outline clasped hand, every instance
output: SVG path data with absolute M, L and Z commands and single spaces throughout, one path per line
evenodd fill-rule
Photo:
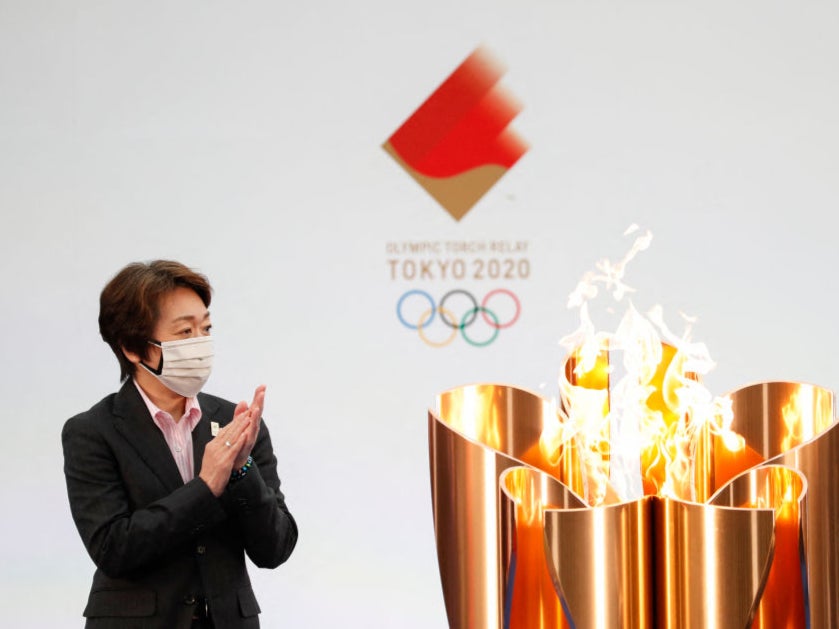
M 259 431 L 266 389 L 265 385 L 260 385 L 256 389 L 250 406 L 244 401 L 239 402 L 235 408 L 233 420 L 221 429 L 215 437 L 207 443 L 203 457 L 199 477 L 205 482 L 216 497 L 222 494 L 228 483 L 231 473 L 245 465 L 255 443 Z

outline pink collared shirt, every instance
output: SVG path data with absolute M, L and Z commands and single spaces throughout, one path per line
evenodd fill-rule
M 158 408 L 150 399 L 134 379 L 134 383 L 146 405 L 155 423 L 161 431 L 170 450 L 185 484 L 194 478 L 193 446 L 191 433 L 200 420 L 202 415 L 201 410 L 196 397 L 186 398 L 185 411 L 179 422 L 175 422 L 171 414 Z

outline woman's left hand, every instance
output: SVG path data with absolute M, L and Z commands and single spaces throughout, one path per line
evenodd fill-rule
M 247 414 L 248 424 L 245 430 L 245 438 L 242 446 L 235 460 L 234 469 L 239 469 L 245 465 L 255 444 L 259 430 L 263 411 L 266 385 L 259 385 L 255 391 L 253 399 L 250 405 L 243 401 L 239 402 L 234 412 L 234 419 L 242 414 Z

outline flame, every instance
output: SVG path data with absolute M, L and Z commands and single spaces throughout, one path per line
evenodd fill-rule
M 491 395 L 465 395 L 463 391 L 457 391 L 455 395 L 446 397 L 448 407 L 440 411 L 451 420 L 451 425 L 469 438 L 484 443 L 493 449 L 500 449 L 502 442 L 502 426 L 503 422 L 500 416 L 499 405 Z M 496 394 L 499 392 L 489 389 L 484 389 Z
M 526 468 L 514 468 L 507 476 L 507 487 L 517 510 L 517 516 L 521 523 L 530 526 L 541 524 L 542 509 L 550 505 L 544 504 L 542 487 L 538 487 L 533 477 Z
M 589 348 L 576 353 L 567 361 L 564 376 L 560 378 L 560 391 L 561 409 L 565 433 L 572 436 L 574 446 L 581 455 L 581 465 L 583 494 L 591 504 L 603 504 L 606 500 L 609 475 L 610 434 L 608 421 L 609 397 L 609 366 L 606 348 L 598 345 L 596 353 Z
M 652 234 L 648 231 L 636 238 L 628 253 L 616 263 L 603 259 L 596 264 L 596 270 L 586 273 L 569 297 L 568 306 L 579 310 L 580 324 L 577 330 L 560 341 L 570 353 L 559 379 L 561 405 L 559 427 L 551 426 L 544 435 L 547 450 L 572 442 L 579 449 L 585 472 L 585 498 L 592 505 L 603 504 L 611 495 L 620 500 L 636 499 L 644 495 L 655 494 L 694 500 L 697 494 L 693 467 L 699 440 L 706 433 L 719 436 L 733 450 L 743 448 L 744 440 L 729 429 L 733 418 L 730 400 L 714 397 L 700 382 L 700 378 L 715 366 L 704 344 L 691 341 L 692 318 L 683 315 L 687 327 L 681 335 L 674 334 L 665 323 L 661 306 L 655 306 L 644 317 L 630 302 L 613 335 L 598 331 L 591 317 L 589 304 L 599 295 L 601 287 L 617 302 L 635 290 L 624 282 L 628 262 L 650 245 Z M 635 233 L 638 226 L 632 226 L 626 233 Z
M 543 458 L 550 466 L 555 467 L 560 465 L 573 436 L 569 423 L 564 413 L 556 407 L 555 400 L 551 402 L 554 413 L 545 415 L 539 441 L 539 449 Z
M 668 471 L 682 463 L 681 453 L 684 448 L 689 448 L 689 439 L 685 439 L 685 433 L 678 407 L 678 370 L 684 361 L 680 358 L 676 360 L 677 354 L 675 348 L 666 344 L 663 348 L 662 357 L 649 384 L 651 391 L 648 397 L 642 403 L 646 411 L 642 415 L 641 433 L 645 438 L 642 443 L 640 457 L 645 494 L 672 493 L 673 474 Z
M 784 451 L 788 450 L 798 445 L 804 441 L 804 432 L 805 428 L 803 420 L 804 415 L 802 407 L 805 402 L 801 389 L 796 389 L 787 402 L 782 408 L 782 414 L 784 434 L 781 440 L 781 446 Z
M 830 394 L 818 388 L 812 390 L 808 387 L 798 387 L 790 396 L 787 402 L 782 406 L 783 433 L 781 440 L 781 447 L 784 452 L 809 440 L 829 427 L 833 421 L 831 409 L 832 400 Z
M 775 524 L 774 556 L 761 599 L 750 629 L 783 628 L 800 628 L 805 615 L 805 595 L 800 581 L 790 581 L 788 575 L 800 570 L 800 516 L 798 499 L 803 490 L 803 484 L 796 474 L 785 468 L 768 468 L 763 482 L 757 482 L 751 489 L 751 496 L 742 507 L 774 510 Z M 791 416 L 795 414 L 793 395 L 789 403 Z

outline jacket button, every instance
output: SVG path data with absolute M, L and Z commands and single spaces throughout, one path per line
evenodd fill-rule
M 203 545 L 198 545 L 196 549 L 197 554 L 201 555 L 205 554 L 206 550 L 206 547 Z
M 193 594 L 189 594 L 184 597 L 184 603 L 187 605 L 191 605 L 195 604 L 196 600 L 195 596 Z

